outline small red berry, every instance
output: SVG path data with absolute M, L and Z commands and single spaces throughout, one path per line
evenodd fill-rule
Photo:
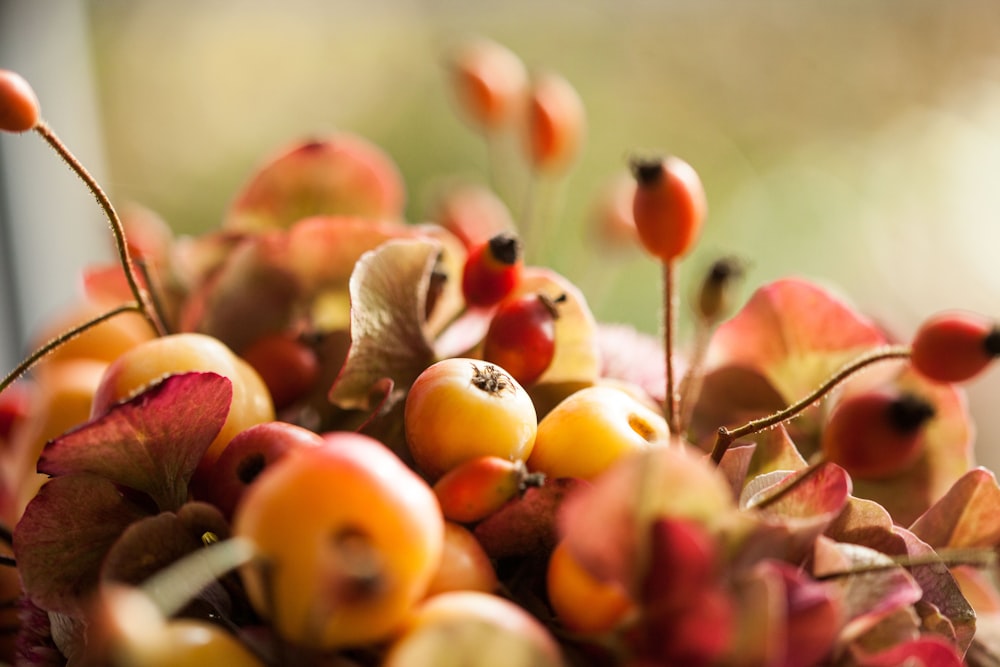
M 828 460 L 843 467 L 848 473 L 859 478 L 876 479 L 892 476 L 908 468 L 922 453 L 924 427 L 935 414 L 933 406 L 923 398 L 907 393 L 899 394 L 887 391 L 872 391 L 845 397 L 832 411 L 821 437 L 821 449 Z
M 555 321 L 558 316 L 558 303 L 565 299 L 564 294 L 555 300 L 536 292 L 519 298 L 504 301 L 493 316 L 483 343 L 483 358 L 503 368 L 523 386 L 533 384 L 551 364 L 555 350 Z
M 665 262 L 681 257 L 691 249 L 698 237 L 707 211 L 706 195 L 697 172 L 685 161 L 672 156 L 650 160 L 634 160 L 631 166 L 637 185 L 633 205 L 633 215 L 640 240 L 648 252 Z
M 925 321 L 914 336 L 911 347 L 911 364 L 918 372 L 930 380 L 943 383 L 957 383 L 969 380 L 984 370 L 995 357 L 1000 356 L 1000 328 L 986 318 L 973 313 L 950 311 L 937 314 Z
M 472 249 L 467 257 L 463 272 L 462 283 L 463 296 L 470 306 L 489 307 L 498 303 L 512 292 L 521 280 L 523 265 L 521 245 L 516 236 L 508 232 L 501 232 L 486 242 Z
M 300 340 L 293 334 L 282 332 L 261 337 L 239 355 L 258 372 L 270 392 L 275 408 L 279 410 L 290 405 L 302 397 L 313 388 L 319 376 L 320 370 L 319 361 L 314 350 Z
M 40 106 L 37 98 L 29 83 L 17 73 L 7 70 L 0 70 L 0 130 L 16 133 L 32 130 L 40 122 Z

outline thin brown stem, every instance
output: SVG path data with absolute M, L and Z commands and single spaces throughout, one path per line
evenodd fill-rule
M 703 385 L 705 362 L 713 329 L 711 326 L 699 323 L 695 336 L 694 347 L 690 357 L 689 364 L 681 380 L 679 390 L 679 429 L 686 432 L 689 427 L 693 416 L 694 408 Z
M 720 427 L 711 457 L 718 464 L 731 444 L 738 438 L 745 437 L 773 427 L 793 418 L 824 397 L 841 383 L 859 371 L 870 365 L 881 361 L 907 359 L 910 355 L 910 348 L 906 346 L 887 346 L 870 352 L 861 356 L 843 367 L 811 393 L 805 397 L 783 409 L 766 417 L 751 421 L 738 428 L 730 430 L 725 427 Z
M 762 509 L 774 504 L 796 489 L 815 475 L 824 465 L 825 461 L 821 460 L 815 462 L 799 472 L 796 477 L 773 493 L 760 501 L 751 505 L 751 509 Z
M 53 350 L 83 333 L 87 330 L 117 315 L 128 312 L 142 312 L 140 306 L 134 302 L 129 302 L 88 320 L 60 334 L 43 345 L 26 358 L 6 376 L 0 382 L 0 392 L 3 391 L 32 367 L 36 363 Z
M 863 565 L 853 569 L 828 572 L 814 577 L 818 581 L 824 581 L 863 574 L 880 572 L 901 567 L 909 568 L 921 566 L 943 566 L 947 567 L 968 566 L 980 568 L 989 568 L 997 564 L 997 556 L 993 549 L 957 549 L 943 550 L 932 553 L 910 556 L 889 557 L 891 561 Z
M 108 219 L 115 241 L 119 259 L 131 292 L 139 306 L 139 310 L 156 333 L 161 336 L 167 332 L 161 321 L 148 290 L 139 281 L 137 271 L 127 246 L 123 224 L 107 195 L 96 180 L 43 120 L 38 122 L 34 129 L 57 153 L 85 184 L 95 197 Z
M 664 410 L 668 426 L 672 434 L 676 435 L 680 434 L 678 399 L 675 387 L 674 353 L 675 345 L 675 333 L 677 316 L 676 261 L 666 259 L 663 263 L 663 302 L 664 324 L 665 385 Z

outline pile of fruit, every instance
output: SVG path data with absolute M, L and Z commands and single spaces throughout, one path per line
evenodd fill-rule
M 177 239 L 154 214 L 136 209 L 124 217 L 43 120 L 32 89 L 15 73 L 0 70 L 0 130 L 38 133 L 80 175 L 110 219 L 120 262 L 85 273 L 86 297 L 0 385 L 0 584 L 4 658 L 17 665 L 298 665 L 414 667 L 606 665 L 610 666 L 1000 665 L 1000 593 L 995 578 L 1000 529 L 1000 485 L 972 460 L 973 431 L 960 384 L 981 373 L 1000 352 L 1000 328 L 972 312 L 934 313 L 907 341 L 896 340 L 828 289 L 791 277 L 762 286 L 735 313 L 730 307 L 741 261 L 724 257 L 711 266 L 692 302 L 693 340 L 678 345 L 677 266 L 697 242 L 707 202 L 696 170 L 676 157 L 640 156 L 602 219 L 608 238 L 636 244 L 663 266 L 663 339 L 595 321 L 582 292 L 560 274 L 524 261 L 526 230 L 486 186 L 466 185 L 446 191 L 425 225 L 403 222 L 404 186 L 391 159 L 363 138 L 343 133 L 290 146 L 265 161 L 234 198 L 218 231 Z M 584 108 L 571 85 L 555 74 L 531 78 L 518 58 L 498 44 L 477 40 L 456 52 L 451 69 L 458 106 L 482 133 L 521 132 L 534 179 L 557 175 L 572 163 L 584 133 Z

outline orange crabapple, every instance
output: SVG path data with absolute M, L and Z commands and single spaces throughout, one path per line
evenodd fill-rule
M 956 311 L 946 311 L 928 318 L 918 329 L 911 344 L 911 364 L 921 375 L 935 382 L 956 383 L 968 381 L 983 371 L 1000 353 L 1000 327 L 986 318 L 975 313 Z
M 482 456 L 495 456 L 513 461 L 524 460 L 531 452 L 537 429 L 537 416 L 531 399 L 522 386 L 499 366 L 474 359 L 455 357 L 434 363 L 419 375 L 408 392 L 404 410 L 404 425 L 406 440 L 410 453 L 419 469 L 430 478 L 435 480 L 465 461 Z
M 20 75 L 12 71 L 0 69 L 0 131 L 15 133 L 24 132 L 35 128 L 41 120 L 40 115 L 40 106 L 36 95 L 29 83 Z
M 523 266 L 521 243 L 513 233 L 504 231 L 496 234 L 487 241 L 471 249 L 464 264 L 461 284 L 463 296 L 468 305 L 478 307 L 489 307 L 495 305 L 512 293 L 521 281 Z
M 546 574 L 546 586 L 549 602 L 562 625 L 571 631 L 590 635 L 610 632 L 621 624 L 637 606 L 619 582 L 598 580 L 578 563 L 564 543 L 559 542 L 550 556 Z
M 832 410 L 821 436 L 821 448 L 827 460 L 841 466 L 853 476 L 868 479 L 886 478 L 904 470 L 913 464 L 923 451 L 925 426 L 935 413 L 933 405 L 926 400 L 913 394 L 881 390 L 874 390 L 845 397 Z
M 311 649 L 322 650 L 365 645 L 386 639 L 396 631 L 426 591 L 441 561 L 444 542 L 444 519 L 431 488 L 382 443 L 358 433 L 324 433 L 324 446 L 296 448 L 267 468 L 247 490 L 234 515 L 234 535 L 250 540 L 256 552 L 255 560 L 240 570 L 251 604 L 285 641 Z
M 669 443 L 670 435 L 666 421 L 661 415 L 623 391 L 614 387 L 594 385 L 578 390 L 556 405 L 539 423 L 534 446 L 527 461 L 528 470 L 541 472 L 551 478 L 574 477 L 589 480 L 595 477 L 629 454 Z
M 516 298 L 510 298 L 501 302 L 492 318 L 483 342 L 482 358 L 504 368 L 523 386 L 532 385 L 550 366 L 555 355 L 555 322 L 558 317 L 558 305 L 566 299 L 565 294 L 553 299 L 542 293 L 529 293 Z
M 478 540 L 471 531 L 460 525 L 451 521 L 445 521 L 445 527 L 443 552 L 439 566 L 426 591 L 428 597 L 447 592 L 464 590 L 491 593 L 496 591 L 499 585 L 497 575 L 489 557 Z
M 458 667 L 471 664 L 481 667 L 560 667 L 565 664 L 559 645 L 542 623 L 518 605 L 495 595 L 472 591 L 455 591 L 434 596 L 423 602 L 409 618 L 401 634 L 391 643 L 381 667 Z
M 218 339 L 199 333 L 181 333 L 164 336 L 146 341 L 128 350 L 108 366 L 94 397 L 91 416 L 96 417 L 105 413 L 116 403 L 128 398 L 170 374 L 193 371 L 215 372 L 230 379 L 233 385 L 232 405 L 223 427 L 206 452 L 199 467 L 199 474 L 216 460 L 230 440 L 238 433 L 255 424 L 271 421 L 275 418 L 274 409 L 270 394 L 259 374 Z

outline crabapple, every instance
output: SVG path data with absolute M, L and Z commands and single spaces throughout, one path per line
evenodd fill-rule
M 1000 355 L 1000 327 L 983 317 L 973 313 L 950 311 L 934 315 L 923 323 L 914 336 L 911 346 L 911 364 L 921 375 L 935 382 L 948 383 L 964 382 L 973 378 L 985 369 L 993 359 Z
M 425 369 L 412 384 L 406 399 L 404 411 L 404 424 L 406 440 L 410 452 L 419 469 L 432 479 L 436 479 L 462 462 L 481 456 L 496 456 L 513 461 L 525 459 L 531 452 L 537 428 L 537 418 L 532 400 L 522 386 L 499 366 L 472 359 L 456 357 L 442 360 Z
M 320 371 L 319 362 L 314 350 L 300 340 L 293 334 L 282 332 L 261 337 L 241 352 L 240 356 L 256 370 L 268 388 L 277 411 L 290 405 L 307 393 L 317 382 Z
M 238 433 L 255 424 L 273 420 L 275 416 L 270 394 L 259 374 L 248 364 L 233 353 L 225 344 L 210 336 L 194 333 L 180 333 L 148 340 L 130 349 L 109 365 L 94 396 L 91 412 L 92 418 L 104 414 L 116 403 L 130 397 L 167 375 L 190 371 L 211 371 L 229 378 L 233 384 L 233 398 L 230 410 L 222 429 L 206 451 L 199 468 L 206 468 L 214 462 L 230 440 Z
M 464 299 L 470 306 L 487 307 L 497 304 L 512 292 L 520 282 L 523 269 L 522 251 L 520 242 L 514 234 L 507 232 L 500 232 L 481 245 L 474 247 L 469 253 L 464 264 L 461 287 Z
M 381 667 L 458 667 L 475 663 L 478 667 L 558 667 L 565 664 L 558 644 L 542 624 L 520 606 L 492 594 L 470 591 L 456 591 L 433 596 L 421 604 L 410 617 L 403 631 L 391 644 Z
M 875 390 L 844 397 L 833 409 L 821 435 L 821 448 L 827 460 L 841 466 L 853 476 L 872 479 L 889 477 L 909 467 L 923 452 L 923 437 L 926 424 L 934 415 L 934 407 L 923 398 L 912 394 L 880 390 Z
M 530 293 L 517 298 L 507 299 L 501 303 L 492 318 L 483 342 L 483 358 L 504 368 L 521 384 L 526 386 L 534 383 L 551 364 L 555 354 L 555 321 L 558 317 L 558 304 L 565 299 L 565 294 L 553 299 L 541 293 Z
M 622 585 L 613 581 L 600 581 L 589 573 L 575 560 L 564 542 L 560 542 L 552 552 L 547 568 L 546 585 L 549 602 L 559 620 L 567 629 L 584 634 L 599 634 L 611 631 L 621 623 L 636 606 Z
M 621 459 L 631 453 L 666 444 L 670 438 L 666 422 L 662 416 L 619 389 L 606 386 L 589 386 L 575 392 L 555 406 L 539 423 L 534 446 L 527 461 L 529 470 L 542 472 L 551 477 L 574 477 L 592 479 Z
M 686 162 L 676 157 L 671 156 L 651 160 L 637 159 L 630 164 L 637 184 L 633 201 L 633 216 L 640 241 L 649 253 L 663 261 L 670 261 L 681 257 L 691 249 L 698 237 L 707 211 L 706 196 L 700 179 L 696 171 Z
M 30 84 L 18 74 L 12 71 L 0 69 L 0 130 L 13 133 L 25 132 L 36 127 L 40 121 L 40 107 L 39 102 Z
M 498 587 L 497 575 L 487 554 L 472 532 L 457 523 L 446 521 L 445 526 L 443 554 L 439 566 L 425 593 L 428 597 L 447 592 L 460 590 L 493 593 Z
M 322 446 L 325 441 L 320 435 L 302 427 L 279 421 L 270 421 L 252 426 L 234 436 L 205 474 L 195 478 L 195 494 L 217 506 L 226 518 L 231 518 L 234 510 L 250 484 L 268 467 L 294 448 Z
M 441 561 L 444 539 L 444 519 L 431 488 L 382 443 L 361 434 L 346 432 L 324 435 L 325 446 L 295 448 L 267 468 L 247 490 L 234 514 L 234 535 L 252 542 L 258 558 L 240 570 L 252 606 L 271 623 L 276 632 L 287 641 L 317 650 L 364 645 L 385 639 L 394 633 L 426 591 Z

